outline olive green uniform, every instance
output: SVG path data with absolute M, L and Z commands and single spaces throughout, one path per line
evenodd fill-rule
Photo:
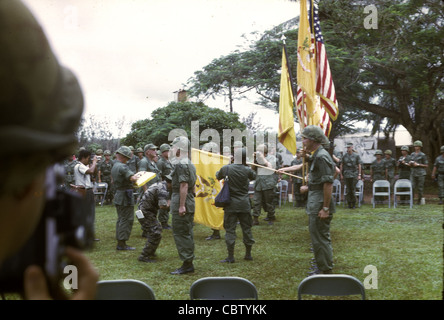
M 409 179 L 410 181 L 411 170 L 410 166 L 408 164 L 410 161 L 411 160 L 409 155 L 405 156 L 402 156 L 399 158 L 397 163 L 399 175 L 399 179 Z
M 172 191 L 170 208 L 171 208 L 172 219 L 173 235 L 180 259 L 185 262 L 191 262 L 194 258 L 194 249 L 193 226 L 195 207 L 195 195 L 194 190 L 197 177 L 196 172 L 196 168 L 188 158 L 176 159 L 174 163 L 174 169 L 171 174 L 172 178 Z M 185 203 L 186 213 L 183 217 L 179 215 L 180 194 L 180 184 L 185 181 L 188 185 L 188 190 Z
M 378 162 L 378 160 L 374 160 L 371 165 L 372 173 L 372 179 L 373 181 L 382 180 L 386 180 L 385 175 L 385 164 L 383 159 L 380 159 L 382 160 Z
M 269 221 L 275 221 L 275 207 L 274 203 L 275 197 L 275 190 L 277 182 L 277 175 L 271 170 L 266 169 L 258 167 L 253 167 L 257 169 L 257 174 L 254 187 L 254 200 L 253 215 L 256 219 L 260 216 L 261 212 L 261 208 L 264 207 L 264 209 L 267 213 L 267 217 Z M 274 170 L 276 166 L 276 158 L 272 155 L 266 155 L 265 160 L 272 164 Z
M 134 221 L 134 207 L 133 186 L 130 177 L 134 175 L 127 165 L 119 161 L 116 161 L 113 166 L 111 172 L 115 187 L 114 204 L 116 205 L 117 215 L 118 216 L 116 226 L 116 239 L 119 241 L 125 241 L 129 239 Z
M 309 188 L 307 205 L 306 209 L 309 219 L 309 228 L 316 264 L 320 271 L 325 272 L 331 271 L 333 267 L 333 251 L 331 243 L 330 230 L 330 224 L 335 212 L 335 203 L 332 196 L 329 211 L 329 218 L 325 219 L 320 219 L 317 214 L 322 210 L 324 202 L 324 194 L 323 189 L 324 183 L 333 183 L 335 171 L 335 164 L 328 152 L 321 146 L 312 155 L 309 165 Z
M 166 206 L 169 198 L 169 194 L 167 190 L 166 182 L 162 181 L 151 185 L 144 193 L 139 205 L 139 210 L 143 213 L 143 218 L 137 218 L 142 227 L 142 229 L 147 236 L 147 240 L 144 248 L 138 260 L 149 261 L 153 258 L 162 238 L 162 227 L 160 223 L 157 219 L 157 213 L 161 205 L 162 206 Z
M 352 152 L 350 155 L 347 151 L 342 159 L 342 168 L 343 172 L 342 173 L 345 180 L 345 185 L 347 189 L 346 200 L 349 206 L 350 207 L 354 207 L 356 202 L 355 191 L 358 178 L 358 174 L 360 174 L 359 170 L 359 165 L 363 163 L 359 155 L 359 154 Z
M 439 190 L 438 195 L 440 199 L 441 203 L 444 198 L 444 155 L 439 155 L 435 160 L 434 165 L 436 168 L 436 174 Z
M 411 180 L 413 192 L 417 191 L 418 197 L 418 201 L 419 203 L 422 197 L 423 197 L 424 187 L 426 172 L 426 168 L 422 167 L 411 167 Z M 422 152 L 421 151 L 417 153 L 413 152 L 410 156 L 410 161 L 413 161 L 419 164 L 421 164 L 428 165 L 428 161 L 426 155 Z
M 107 183 L 108 186 L 107 193 L 105 201 L 112 201 L 114 190 L 112 180 L 111 171 L 114 163 L 113 159 L 108 161 L 104 160 L 99 163 L 98 167 L 98 171 L 100 171 L 100 178 L 101 182 Z
M 156 174 L 156 177 L 155 177 L 149 181 L 146 185 L 148 187 L 153 184 L 161 181 L 161 173 L 157 166 L 155 162 L 152 161 L 146 157 L 144 157 L 141 161 L 140 159 L 139 167 L 139 171 L 143 171 L 152 172 Z
M 251 247 L 255 242 L 253 238 L 251 229 L 252 225 L 252 220 L 250 203 L 248 193 L 249 185 L 249 181 L 256 178 L 255 172 L 249 167 L 242 164 L 230 164 L 223 167 L 216 174 L 216 178 L 219 180 L 225 179 L 228 174 L 229 183 L 229 187 L 231 203 L 224 208 L 224 228 L 226 232 L 225 238 L 226 244 L 229 254 L 234 251 L 236 236 L 236 229 L 237 223 L 239 220 L 243 235 L 243 242 L 246 247 Z
M 386 178 L 390 183 L 390 189 L 392 194 L 394 189 L 395 175 L 396 161 L 391 156 L 390 158 L 386 158 L 384 159 L 384 163 L 386 170 Z
M 78 162 L 77 160 L 72 160 L 74 161 L 67 161 L 64 166 L 65 172 L 65 187 L 68 191 L 71 187 L 70 186 L 71 184 L 75 184 L 74 177 L 74 168 Z
M 293 177 L 293 192 L 294 198 L 293 200 L 297 207 L 305 207 L 307 198 L 307 194 L 306 193 L 302 193 L 301 194 L 300 189 L 302 185 L 302 179 L 296 178 Z M 294 158 L 296 159 L 293 159 L 290 165 L 290 167 L 296 165 L 302 164 L 303 162 L 302 158 L 298 159 L 299 158 Z M 294 174 L 298 176 L 302 176 L 302 167 L 301 169 L 294 172 Z
M 160 156 L 158 161 L 156 164 L 161 176 L 163 177 L 172 173 L 173 167 L 172 162 L 162 156 Z M 162 225 L 162 226 L 167 227 L 169 218 L 169 209 L 166 209 L 163 208 L 159 209 L 158 217 L 159 221 Z

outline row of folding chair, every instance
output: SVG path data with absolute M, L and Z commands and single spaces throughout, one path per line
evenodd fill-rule
M 407 179 L 399 179 L 394 183 L 393 192 L 393 197 L 394 209 L 401 203 L 408 203 L 411 209 L 413 206 L 413 191 L 411 181 Z M 390 182 L 386 180 L 377 180 L 373 182 L 372 191 L 372 197 L 373 209 L 377 203 L 388 203 L 388 207 L 390 208 L 391 200 L 391 189 Z
M 404 203 L 409 204 L 411 209 L 413 205 L 413 192 L 410 180 L 406 179 L 397 179 L 393 188 L 393 201 L 395 209 L 399 204 Z M 372 186 L 372 203 L 374 208 L 377 203 L 387 203 L 390 208 L 391 201 L 391 189 L 390 182 L 386 180 L 375 180 Z M 362 180 L 359 180 L 356 185 L 355 194 L 359 208 L 363 201 L 364 189 L 364 185 Z M 341 182 L 336 178 L 333 184 L 333 197 L 338 205 L 341 203 Z M 346 204 L 346 199 L 347 189 L 344 185 L 343 198 L 344 196 L 344 204 Z
M 250 281 L 244 278 L 238 277 L 206 277 L 197 280 L 191 285 L 189 294 L 191 300 L 232 300 L 247 299 L 258 300 L 258 292 L 256 286 Z M 336 274 L 332 275 L 314 275 L 306 278 L 298 285 L 298 299 L 302 299 L 302 295 L 337 296 L 360 295 L 363 301 L 365 298 L 365 289 L 362 283 L 357 279 L 349 275 L 341 274 Z M 98 282 L 96 300 L 155 300 L 155 295 L 153 289 L 144 282 L 137 280 L 128 279 L 126 280 L 103 280 Z

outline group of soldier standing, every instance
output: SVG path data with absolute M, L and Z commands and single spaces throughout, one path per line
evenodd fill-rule
M 344 181 L 348 191 L 346 198 L 349 208 L 355 208 L 356 200 L 354 192 L 357 181 L 364 178 L 361 158 L 353 149 L 353 144 L 347 143 L 347 151 L 341 159 L 335 154 L 328 152 L 328 142 L 320 130 L 314 126 L 307 126 L 303 132 L 304 151 L 299 150 L 290 167 L 281 168 L 276 156 L 268 152 L 267 145 L 258 145 L 254 154 L 256 162 L 260 166 L 248 166 L 246 162 L 246 150 L 240 142 L 235 143 L 234 154 L 239 151 L 241 161 L 224 166 L 216 175 L 218 181 L 230 176 L 230 188 L 233 204 L 224 209 L 224 225 L 228 257 L 220 262 L 234 262 L 234 248 L 236 236 L 236 224 L 240 224 L 243 234 L 243 241 L 246 249 L 245 260 L 252 260 L 251 249 L 254 242 L 251 226 L 258 225 L 262 207 L 266 211 L 268 224 L 272 224 L 276 220 L 274 206 L 276 194 L 275 188 L 279 174 L 290 172 L 303 175 L 302 167 L 305 159 L 308 164 L 306 175 L 308 183 L 305 187 L 301 178 L 293 179 L 295 200 L 297 207 L 305 207 L 309 218 L 309 227 L 315 259 L 315 273 L 331 273 L 333 268 L 331 239 L 329 231 L 332 215 L 335 210 L 331 187 L 333 182 L 338 176 Z M 196 169 L 188 157 L 190 143 L 186 137 L 177 137 L 172 144 L 162 144 L 159 148 L 150 142 L 142 149 L 123 146 L 116 151 L 113 160 L 110 150 L 97 150 L 94 159 L 96 171 L 92 175 L 98 183 L 105 182 L 109 185 L 108 196 L 101 201 L 113 202 L 116 207 L 117 215 L 116 230 L 117 250 L 135 250 L 126 243 L 130 236 L 134 219 L 134 204 L 138 205 L 137 217 L 147 241 L 138 259 L 143 262 L 156 262 L 155 254 L 161 240 L 163 229 L 173 229 L 173 235 L 179 256 L 183 262 L 182 266 L 172 272 L 172 274 L 181 274 L 193 272 L 194 248 L 193 229 L 195 205 L 194 198 L 194 188 L 196 180 Z M 399 179 L 411 179 L 413 188 L 418 191 L 419 200 L 423 195 L 425 174 L 428 163 L 425 154 L 421 152 L 422 143 L 416 140 L 414 144 L 415 151 L 410 154 L 407 145 L 401 148 L 402 155 L 397 161 L 392 158 L 390 150 L 385 151 L 385 159 L 381 150 L 375 152 L 375 160 L 370 167 L 371 181 L 389 180 L 393 189 L 396 168 L 398 168 Z M 438 176 L 441 203 L 444 196 L 444 145 L 441 149 L 442 155 L 436 159 L 432 177 Z M 66 162 L 66 186 L 75 185 L 74 174 L 77 162 L 74 156 Z M 137 191 L 133 184 L 139 177 L 138 172 L 155 172 L 155 177 Z M 255 181 L 253 206 L 248 194 L 249 181 Z M 170 213 L 172 217 L 172 227 L 168 224 Z
M 424 187 L 428 162 L 427 156 L 422 151 L 422 142 L 418 140 L 413 143 L 414 151 L 410 153 L 410 148 L 405 145 L 401 147 L 401 151 L 402 155 L 396 160 L 392 157 L 392 150 L 383 151 L 377 149 L 374 154 L 376 159 L 370 164 L 370 183 L 380 180 L 385 180 L 390 182 L 390 191 L 393 195 L 396 178 L 396 171 L 398 174 L 398 179 L 405 179 L 410 180 L 412 185 L 413 195 L 417 194 L 417 204 L 420 204 L 424 194 Z M 356 202 L 356 198 L 355 194 L 356 186 L 358 180 L 364 180 L 363 167 L 363 163 L 358 153 L 353 150 L 353 143 L 347 143 L 347 151 L 342 158 L 336 156 L 332 157 L 339 163 L 341 180 L 343 181 L 347 189 L 346 200 L 348 204 L 349 208 L 355 208 Z M 444 156 L 442 155 L 436 158 L 432 172 L 432 179 L 437 179 L 439 188 L 439 203 L 443 205 L 444 193 Z M 444 154 L 444 146 L 439 150 Z

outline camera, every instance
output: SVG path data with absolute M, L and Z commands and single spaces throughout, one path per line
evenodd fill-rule
M 46 200 L 43 212 L 39 222 L 33 234 L 19 251 L 13 256 L 7 259 L 0 267 L 0 293 L 7 293 L 16 292 L 23 293 L 23 279 L 25 269 L 31 265 L 38 265 L 44 271 L 51 294 L 57 294 L 60 280 L 66 276 L 63 272 L 64 267 L 68 264 L 64 255 L 64 249 L 68 246 L 83 250 L 92 248 L 94 240 L 94 217 L 92 211 L 81 196 L 63 188 L 64 169 L 61 164 L 55 164 L 47 169 L 46 176 Z

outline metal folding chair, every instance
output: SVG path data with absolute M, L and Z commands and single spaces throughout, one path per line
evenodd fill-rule
M 98 199 L 102 206 L 105 201 L 108 188 L 108 184 L 104 182 L 100 182 L 102 183 L 95 183 L 94 188 L 94 194 L 96 198 L 96 202 Z
M 298 285 L 298 299 L 301 300 L 303 294 L 326 296 L 337 296 L 360 295 L 362 300 L 365 300 L 365 289 L 363 285 L 359 280 L 352 276 L 343 274 L 335 274 L 333 275 L 314 275 L 306 278 Z
M 397 200 L 397 196 L 403 197 L 404 196 L 409 196 L 409 198 L 408 202 L 411 209 L 413 206 L 413 193 L 411 181 L 407 179 L 400 179 L 395 182 L 394 187 L 394 196 L 393 194 L 394 200 L 394 208 L 396 208 L 398 203 L 405 203 L 408 201 L 404 200 Z
M 190 288 L 190 296 L 191 300 L 197 299 L 218 300 L 222 300 L 226 299 L 230 300 L 243 299 L 251 299 L 258 300 L 258 293 L 254 284 L 250 281 L 246 279 L 238 277 L 206 277 L 195 281 Z
M 155 300 L 155 296 L 154 292 L 150 286 L 143 282 L 138 280 L 128 279 L 121 280 L 102 280 L 97 283 L 97 287 L 96 300 Z
M 390 200 L 391 202 L 390 195 L 390 182 L 386 180 L 375 180 L 373 184 L 373 196 L 372 200 L 373 204 L 373 208 L 376 208 L 375 207 L 376 202 L 381 203 L 382 203 L 386 200 L 376 200 L 376 197 L 388 197 L 388 206 L 390 209 Z

